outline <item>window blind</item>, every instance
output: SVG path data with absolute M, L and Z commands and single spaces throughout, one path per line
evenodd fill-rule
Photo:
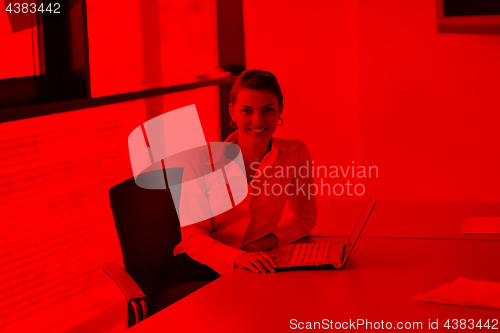
M 109 203 L 108 192 L 112 186 L 132 176 L 127 145 L 128 134 L 145 120 L 144 100 L 130 102 L 28 119 L 0 124 L 0 297 L 2 304 L 0 315 L 0 329 L 47 307 L 61 302 L 104 282 L 107 278 L 101 268 L 102 264 L 109 261 L 123 263 L 119 241 Z

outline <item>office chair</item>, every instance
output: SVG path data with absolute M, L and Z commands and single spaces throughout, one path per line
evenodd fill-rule
M 125 269 L 115 263 L 107 263 L 103 265 L 103 271 L 109 275 L 122 291 L 128 302 L 128 327 L 132 326 L 155 312 L 155 305 L 161 291 L 161 285 L 167 273 L 173 258 L 173 249 L 181 241 L 180 226 L 170 189 L 145 189 L 138 186 L 132 177 L 112 187 L 109 192 L 111 208 L 113 213 L 123 253 Z M 170 304 L 209 283 L 209 281 L 202 281 L 173 286 L 167 293 L 161 296 L 164 303 Z M 152 171 L 139 176 L 141 183 L 156 182 L 166 182 L 164 171 L 173 179 L 180 182 L 182 178 L 182 167 L 169 169 Z

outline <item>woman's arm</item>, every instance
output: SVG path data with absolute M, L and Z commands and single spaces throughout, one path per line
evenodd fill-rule
M 211 172 L 211 165 L 204 164 L 201 158 L 202 162 L 194 163 L 185 167 L 183 173 L 183 182 L 181 188 L 179 211 L 179 218 L 181 226 L 181 232 L 182 240 L 180 246 L 174 251 L 177 253 L 183 251 L 195 260 L 210 267 L 221 274 L 234 269 L 234 261 L 244 251 L 222 243 L 211 236 L 213 228 L 212 213 L 221 204 L 231 205 L 231 202 L 225 203 L 223 199 L 220 195 L 221 191 L 227 191 L 227 187 L 222 177 L 216 177 L 216 174 Z
M 246 244 L 243 248 L 243 250 L 248 252 L 265 251 L 272 249 L 272 248 L 278 244 L 278 237 L 272 233 L 271 233 L 261 238 L 261 239 Z
M 314 182 L 310 168 L 312 167 L 312 160 L 306 145 L 302 143 L 296 148 L 300 149 L 297 161 L 296 170 L 301 170 L 300 167 L 309 169 L 305 177 L 303 176 L 304 172 L 297 172 L 296 178 L 292 179 L 292 184 L 289 188 L 289 196 L 287 206 L 290 213 L 290 217 L 281 223 L 279 227 L 271 233 L 278 237 L 278 244 L 288 244 L 308 235 L 313 228 L 317 218 L 317 211 L 315 194 L 313 190 Z
M 245 251 L 224 244 L 210 236 L 211 226 L 211 219 L 210 219 L 190 225 L 181 228 L 182 242 L 182 250 L 192 258 L 199 262 L 212 268 L 220 274 L 226 273 L 234 269 L 235 259 Z
M 274 272 L 277 266 L 273 259 L 268 255 L 261 252 L 249 253 L 221 243 L 210 236 L 210 229 L 211 220 L 207 220 L 181 228 L 181 232 L 183 240 L 182 248 L 189 256 L 197 261 L 210 267 L 222 275 L 232 270 L 236 267 L 249 269 L 254 272 L 261 273 Z

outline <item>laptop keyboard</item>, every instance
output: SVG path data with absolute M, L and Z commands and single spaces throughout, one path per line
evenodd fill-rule
M 327 258 L 328 251 L 330 243 L 327 242 L 323 243 L 307 243 L 295 244 L 290 255 L 289 264 L 319 263 L 326 262 Z

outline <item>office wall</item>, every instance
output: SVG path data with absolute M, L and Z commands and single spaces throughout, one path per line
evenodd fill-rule
M 391 0 L 374 1 L 364 0 L 351 1 L 319 1 L 310 6 L 289 1 L 244 1 L 244 15 L 247 67 L 267 69 L 277 74 L 285 94 L 284 124 L 275 134 L 280 137 L 297 138 L 307 142 L 316 165 L 335 166 L 378 166 L 378 179 L 373 173 L 371 178 L 352 177 L 352 181 L 365 184 L 367 189 L 377 184 L 381 199 L 406 200 L 500 200 L 500 176 L 497 171 L 500 167 L 500 137 L 496 134 L 500 121 L 498 94 L 500 90 L 500 35 L 437 34 L 435 17 L 435 2 L 431 0 L 414 2 Z M 340 196 L 333 194 L 323 195 L 323 199 L 356 198 L 345 193 Z M 346 183 L 342 177 L 326 181 Z

